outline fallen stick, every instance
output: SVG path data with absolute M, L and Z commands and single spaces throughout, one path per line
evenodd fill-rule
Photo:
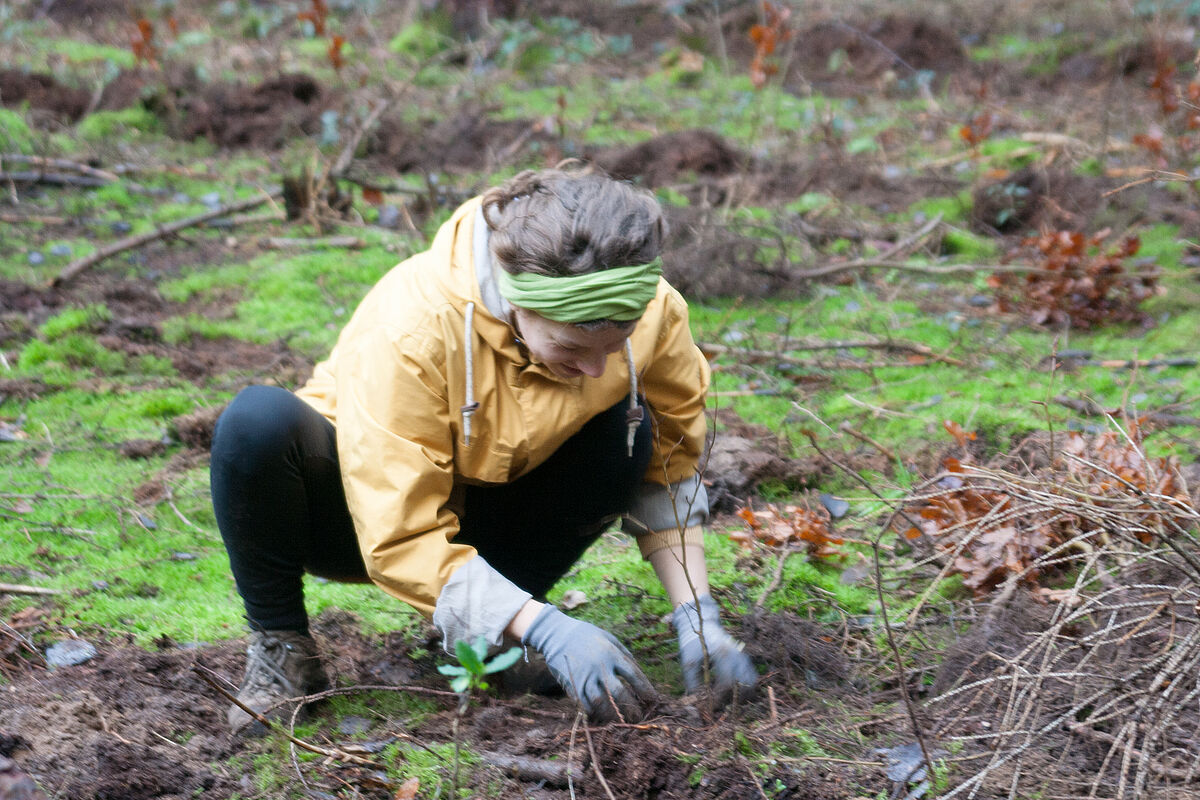
M 64 217 L 45 215 L 31 215 L 0 213 L 0 222 L 13 224 L 36 223 L 51 225 L 61 225 L 66 224 L 69 220 Z
M 7 162 L 23 163 L 38 167 L 71 171 L 110 182 L 118 180 L 118 175 L 108 171 L 95 168 L 82 163 L 65 159 L 34 156 L 28 156 L 21 154 L 5 154 L 0 156 L 0 163 Z
M 1150 411 L 1137 414 L 1131 413 L 1127 410 L 1115 409 L 1106 409 L 1091 400 L 1070 398 L 1065 396 L 1054 396 L 1053 402 L 1083 415 L 1095 417 L 1132 417 L 1143 418 L 1150 422 L 1170 427 L 1179 426 L 1200 427 L 1200 418 Z
M 360 249 L 366 245 L 365 241 L 360 238 L 350 235 L 306 238 L 270 237 L 263 240 L 261 244 L 269 249 L 313 249 L 336 248 Z
M 92 188 L 103 186 L 112 183 L 111 179 L 102 178 L 85 175 L 29 171 L 20 172 L 0 172 L 0 182 L 13 183 L 44 184 L 50 184 Z
M 557 787 L 567 787 L 569 777 L 574 783 L 583 780 L 583 770 L 577 765 L 559 761 L 551 761 L 486 751 L 477 751 L 480 758 L 485 762 L 505 772 L 519 780 L 533 783 L 542 782 Z
M 894 350 L 913 353 L 939 362 L 961 367 L 964 363 L 957 359 L 941 355 L 924 345 L 905 342 L 831 342 L 820 345 L 789 345 L 786 349 L 790 351 L 813 351 L 827 349 L 839 349 L 860 348 Z M 790 357 L 775 351 L 738 348 L 707 342 L 697 342 L 697 347 L 707 355 L 733 355 L 756 361 L 775 361 L 795 366 L 818 367 L 823 365 Z M 910 364 L 898 364 L 894 366 L 913 366 Z M 854 364 L 854 362 L 839 362 L 834 363 Z
M 62 593 L 59 590 L 18 584 L 0 583 L 0 594 L 41 595 L 57 595 Z
M 174 234 L 182 230 L 202 224 L 213 219 L 245 211 L 271 201 L 282 194 L 282 189 L 275 189 L 255 197 L 157 227 L 152 231 L 123 238 L 112 243 L 68 264 L 51 283 L 51 287 L 58 288 L 72 280 L 93 266 L 116 254 L 143 246 L 149 243 Z

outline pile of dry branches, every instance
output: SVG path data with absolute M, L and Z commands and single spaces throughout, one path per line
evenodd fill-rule
M 995 591 L 983 600 L 985 612 L 946 657 L 925 710 L 930 715 L 926 735 L 959 752 L 950 786 L 941 797 L 1173 798 L 1200 794 L 1200 513 L 1173 461 L 1146 457 L 1134 425 L 1114 423 L 1115 431 L 1089 440 L 1078 436 L 1055 443 L 1043 436 L 1018 472 L 955 462 L 934 491 L 913 499 L 907 510 L 947 573 L 967 570 L 981 543 L 1032 531 L 1038 535 L 1021 539 Z M 930 537 L 930 521 L 944 519 L 949 507 L 961 511 L 952 524 Z

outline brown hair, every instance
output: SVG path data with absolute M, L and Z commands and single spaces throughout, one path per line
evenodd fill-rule
M 667 230 L 658 201 L 649 192 L 596 173 L 558 169 L 536 171 L 525 171 L 484 193 L 482 201 L 483 215 L 491 231 L 490 250 L 503 268 L 512 274 L 535 273 L 556 276 L 583 274 L 604 269 L 648 263 L 659 256 Z

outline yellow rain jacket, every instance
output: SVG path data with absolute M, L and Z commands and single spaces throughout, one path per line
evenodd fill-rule
M 455 490 L 465 484 L 504 484 L 536 468 L 591 418 L 621 401 L 630 392 L 630 371 L 624 351 L 611 355 L 602 377 L 565 379 L 528 360 L 509 323 L 495 314 L 498 306 L 490 275 L 476 276 L 476 261 L 486 257 L 486 232 L 477 198 L 464 204 L 439 230 L 430 248 L 393 267 L 364 297 L 332 350 L 297 394 L 335 425 L 344 488 L 369 575 L 381 588 L 429 616 L 452 573 L 477 555 L 473 547 L 453 541 L 459 529 Z M 645 480 L 665 493 L 667 484 L 694 479 L 705 440 L 704 398 L 711 373 L 690 334 L 685 300 L 663 280 L 630 338 L 637 381 L 652 416 L 655 446 Z M 677 525 L 638 536 L 643 555 L 681 540 Z M 471 398 L 478 403 L 466 440 L 462 410 Z M 546 509 L 547 535 L 554 535 L 554 509 Z M 695 524 L 686 531 L 689 543 L 701 540 Z M 468 304 L 473 304 L 470 331 L 467 326 Z

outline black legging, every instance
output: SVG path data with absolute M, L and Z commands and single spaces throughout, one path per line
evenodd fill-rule
M 367 582 L 368 578 L 346 502 L 339 469 L 334 426 L 294 394 L 279 387 L 251 386 L 240 392 L 218 420 L 214 432 L 211 463 L 211 490 L 216 517 L 250 625 L 266 630 L 308 630 L 301 578 L 305 572 L 343 582 Z M 626 399 L 589 421 L 538 468 L 507 485 L 465 487 L 464 511 L 455 541 L 471 544 L 498 571 L 540 600 L 605 529 L 604 522 L 628 510 L 648 463 L 651 447 L 649 413 L 639 426 L 632 459 L 626 447 Z

